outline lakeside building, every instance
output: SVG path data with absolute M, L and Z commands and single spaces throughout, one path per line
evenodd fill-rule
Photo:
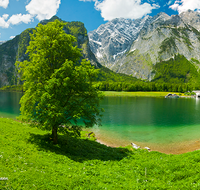
M 196 91 L 191 91 L 194 92 L 196 94 L 196 98 L 200 98 L 200 90 L 194 90 Z

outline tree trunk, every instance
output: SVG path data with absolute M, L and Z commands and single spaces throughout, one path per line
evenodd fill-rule
M 57 126 L 54 126 L 52 129 L 52 133 L 53 143 L 55 144 L 59 143 L 57 142 L 58 138 L 57 131 Z

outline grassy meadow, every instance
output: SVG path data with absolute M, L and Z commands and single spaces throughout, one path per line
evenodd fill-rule
M 129 92 L 121 91 L 123 92 L 111 91 L 104 91 L 105 96 L 130 96 L 135 97 L 133 96 L 142 97 L 163 97 L 167 95 L 168 93 L 175 94 L 182 96 L 184 96 L 184 93 L 170 92 L 151 92 L 153 91 L 147 92 L 142 92 L 138 91 L 134 92 Z
M 88 138 L 88 132 L 82 132 L 82 136 L 78 138 L 69 137 L 59 134 L 59 144 L 53 145 L 48 131 L 43 131 L 39 129 L 31 127 L 27 124 L 18 122 L 11 119 L 4 118 L 0 118 L 0 189 L 46 189 L 61 189 L 81 189 L 85 190 L 104 189 L 157 189 L 200 189 L 200 151 L 196 151 L 178 155 L 169 155 L 157 152 L 139 149 L 137 150 L 130 147 L 111 148 L 96 142 L 94 137 Z

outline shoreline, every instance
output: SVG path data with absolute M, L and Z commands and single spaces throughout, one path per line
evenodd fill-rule
M 160 146 L 158 142 L 158 144 L 150 143 L 132 142 L 141 147 L 141 149 L 145 149 L 145 147 L 149 147 L 150 149 L 150 151 L 156 151 L 161 153 L 170 154 L 182 154 L 195 151 L 198 150 L 200 150 L 200 138 L 198 141 L 197 139 L 195 140 L 189 141 L 177 143 L 167 144 L 168 145 L 160 144 Z M 131 143 L 124 144 L 124 143 L 109 142 L 109 139 L 108 141 L 98 136 L 96 136 L 96 142 L 97 142 L 101 144 L 105 145 L 109 147 L 113 147 L 114 148 L 131 146 L 132 147 Z
M 122 140 L 117 140 L 111 137 L 106 137 L 100 134 L 96 131 L 94 130 L 82 129 L 82 130 L 87 132 L 88 133 L 93 132 L 96 140 L 95 141 L 106 146 L 114 148 L 125 147 L 127 147 L 128 146 L 133 148 L 131 144 L 132 143 L 136 144 L 136 145 L 141 147 L 141 149 L 145 149 L 145 147 L 149 147 L 150 149 L 150 151 L 156 151 L 161 153 L 170 154 L 182 154 L 195 151 L 198 150 L 200 150 L 200 138 L 187 141 L 172 143 L 165 144 L 142 142 L 133 141 L 129 140 L 125 140 L 121 139 Z M 16 119 L 9 118 L 9 119 L 14 120 Z M 3 117 L 1 118 L 5 118 L 7 117 Z

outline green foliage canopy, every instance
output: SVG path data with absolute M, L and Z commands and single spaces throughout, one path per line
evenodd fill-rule
M 16 62 L 17 65 L 24 81 L 23 85 L 25 93 L 20 101 L 21 107 L 20 109 L 21 113 L 21 119 L 30 121 L 35 125 L 39 126 L 52 131 L 53 140 L 56 145 L 57 141 L 57 133 L 59 130 L 66 131 L 66 129 L 77 129 L 77 125 L 80 118 L 82 121 L 86 127 L 90 127 L 95 124 L 99 124 L 100 120 L 101 111 L 99 108 L 99 101 L 102 97 L 102 95 L 92 84 L 93 80 L 97 77 L 98 70 L 92 67 L 89 61 L 83 60 L 80 64 L 78 61 L 82 55 L 79 48 L 73 46 L 76 38 L 65 33 L 63 29 L 64 24 L 57 20 L 44 25 L 39 24 L 31 35 L 31 40 L 26 53 L 29 53 L 29 59 L 22 62 Z

